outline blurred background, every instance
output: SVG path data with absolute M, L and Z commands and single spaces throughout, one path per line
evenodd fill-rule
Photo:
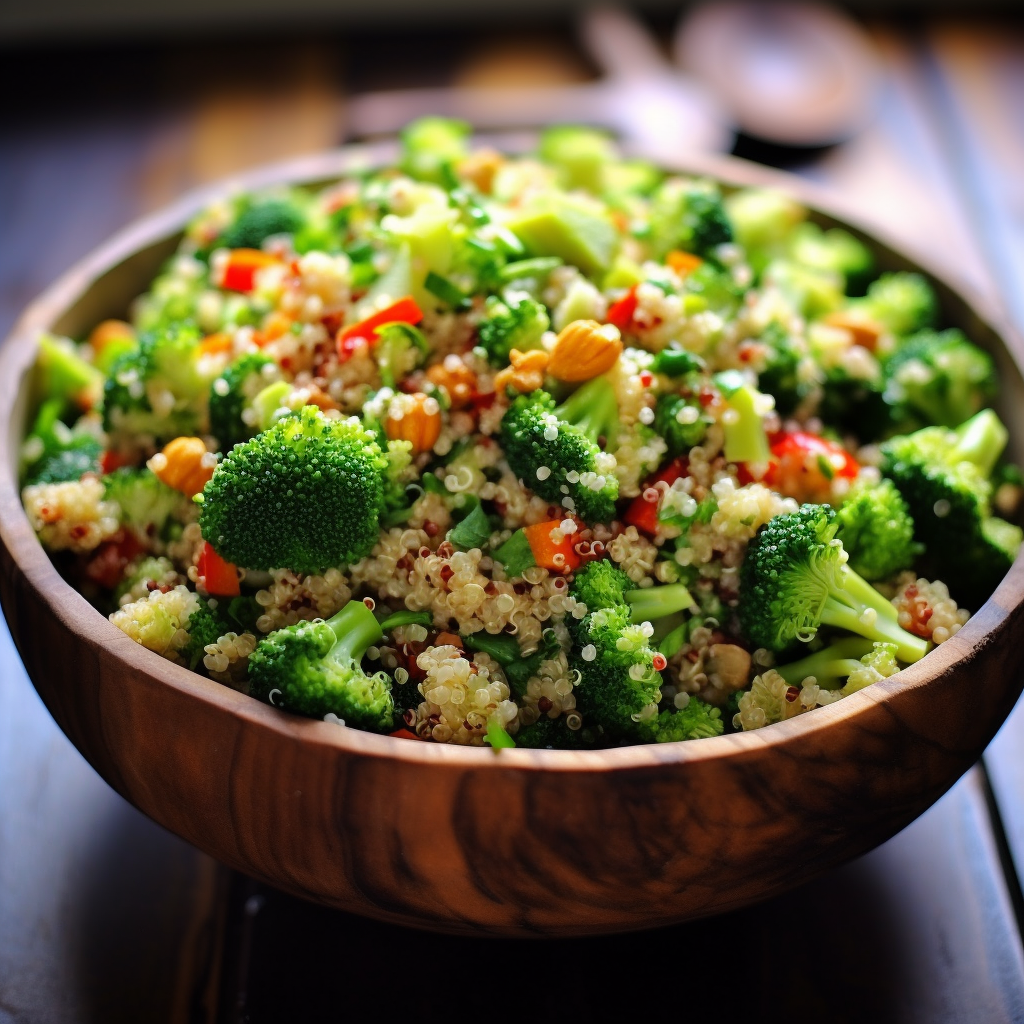
M 34 0 L 0 10 L 0 338 L 35 294 L 110 233 L 189 189 L 261 164 L 391 132 L 424 112 L 461 116 L 487 131 L 515 131 L 574 120 L 606 127 L 629 145 L 674 163 L 698 153 L 728 153 L 789 169 L 826 189 L 836 205 L 937 265 L 1024 327 L 1024 33 L 1016 1 L 824 5 L 720 2 L 682 8 L 668 0 L 618 7 L 554 0 L 373 0 L 177 0 L 173 2 Z M 684 997 L 690 1010 L 769 1021 L 1023 1021 L 1024 990 L 1019 869 L 1024 863 L 1024 716 L 1012 717 L 979 766 L 918 822 L 874 853 L 782 899 L 712 921 L 642 936 L 530 947 L 425 937 L 313 908 L 233 875 L 139 815 L 106 787 L 59 732 L 36 696 L 4 631 L 0 648 L 0 1021 L 331 1021 L 371 992 L 381 1019 L 413 1012 L 427 1020 L 464 1010 L 501 1020 L 542 984 L 545 998 L 531 1004 L 532 1018 L 571 1020 L 629 1010 L 668 949 L 698 979 Z M 441 963 L 452 972 L 441 985 L 425 965 Z

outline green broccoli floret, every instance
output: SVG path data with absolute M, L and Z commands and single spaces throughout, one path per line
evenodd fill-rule
M 406 471 L 412 463 L 411 442 L 404 440 L 386 441 L 386 453 L 387 465 L 384 476 L 381 526 L 389 527 L 403 523 L 409 518 L 412 508 L 412 502 L 407 492 Z
M 692 696 L 682 709 L 676 710 L 667 709 L 660 712 L 658 716 L 643 723 L 642 731 L 645 742 L 668 742 L 707 738 L 720 735 L 725 731 L 721 710 Z
M 30 432 L 22 446 L 22 484 L 55 483 L 79 480 L 87 472 L 99 473 L 103 447 L 94 435 L 86 431 L 69 428 L 60 418 L 66 402 L 61 398 L 52 398 L 43 403 Z
M 478 344 L 486 351 L 489 361 L 496 366 L 505 366 L 509 364 L 511 350 L 515 348 L 523 352 L 538 347 L 542 336 L 550 328 L 550 320 L 544 305 L 523 294 L 505 302 L 492 298 L 487 303 L 487 317 L 478 325 Z
M 626 573 L 607 560 L 602 559 L 587 563 L 575 576 L 569 592 L 573 597 L 587 606 L 588 611 L 620 607 L 628 608 L 632 623 L 653 622 L 695 607 L 695 602 L 686 587 L 680 583 L 659 585 L 637 589 Z
M 921 552 L 921 545 L 914 541 L 914 523 L 907 506 L 896 486 L 889 479 L 883 479 L 877 484 L 858 482 L 849 491 L 837 513 L 838 530 L 836 534 L 849 556 L 849 567 L 869 581 L 881 580 L 909 567 Z
M 119 604 L 122 596 L 130 592 L 137 587 L 149 584 L 159 585 L 166 581 L 170 583 L 179 579 L 173 564 L 167 557 L 158 557 L 150 556 L 144 558 L 136 564 L 115 589 L 114 596 L 115 604 Z M 145 590 L 151 591 L 154 587 L 148 586 Z
M 148 468 L 138 469 L 123 467 L 103 477 L 106 500 L 116 502 L 120 509 L 120 519 L 123 525 L 131 528 L 145 544 L 168 540 L 175 523 L 181 523 L 190 507 L 187 498 L 180 492 L 166 485 Z
M 560 171 L 560 186 L 569 189 L 583 188 L 596 194 L 602 191 L 608 167 L 617 157 L 615 146 L 607 133 L 595 129 L 576 126 L 556 126 L 542 132 L 539 147 L 539 156 Z
M 868 286 L 867 294 L 864 298 L 852 300 L 849 304 L 849 308 L 863 313 L 869 318 L 881 324 L 896 336 L 905 336 L 934 325 L 937 313 L 937 301 L 932 287 L 922 275 L 910 272 L 894 272 L 882 275 Z
M 993 411 L 984 409 L 954 431 L 939 427 L 924 428 L 908 435 L 893 438 L 882 445 L 882 473 L 893 481 L 908 505 L 918 535 L 932 558 L 942 567 L 942 577 L 961 600 L 968 598 L 972 603 L 988 596 L 1011 565 L 1019 546 L 1019 534 L 1015 527 L 1005 528 L 991 521 L 990 504 L 992 489 L 989 479 L 1008 439 L 1007 430 Z
M 928 652 L 929 643 L 903 630 L 897 623 L 897 612 L 887 600 L 847 565 L 843 544 L 834 538 L 838 527 L 835 512 L 829 506 L 806 504 L 795 512 L 776 515 L 761 529 L 749 546 L 740 573 L 739 619 L 745 636 L 755 645 L 782 652 L 795 641 L 810 641 L 822 624 L 877 641 L 897 643 L 900 659 L 911 664 Z
M 195 434 L 205 427 L 210 379 L 201 372 L 199 357 L 201 334 L 192 324 L 178 324 L 141 335 L 136 348 L 121 355 L 114 363 L 104 386 L 103 403 L 103 426 L 108 433 L 131 440 L 138 435 L 150 436 L 158 444 L 182 435 Z
M 785 244 L 794 228 L 807 218 L 807 210 L 789 196 L 770 190 L 747 187 L 731 195 L 725 201 L 726 209 L 734 230 L 736 240 L 745 249 L 751 266 L 759 274 L 772 257 L 785 251 Z
M 105 376 L 99 369 L 80 355 L 78 349 L 70 339 L 43 334 L 38 341 L 38 351 L 31 375 L 31 400 L 34 407 L 55 398 L 61 401 L 60 415 L 70 408 L 76 408 L 79 412 L 96 406 L 102 391 Z
M 446 184 L 451 175 L 451 166 L 467 154 L 467 142 L 471 129 L 465 122 L 438 117 L 425 117 L 410 123 L 401 131 L 402 151 L 400 165 L 403 171 L 410 176 L 420 180 Z
M 721 268 L 710 261 L 706 261 L 686 276 L 683 283 L 684 307 L 689 315 L 708 309 L 727 319 L 735 315 L 742 303 L 747 290 L 737 282 L 729 271 Z
M 294 202 L 286 199 L 266 199 L 246 202 L 234 222 L 222 232 L 216 241 L 214 247 L 259 249 L 267 238 L 279 234 L 294 234 L 303 226 L 305 219 L 303 212 Z
M 697 400 L 670 393 L 659 395 L 655 409 L 654 430 L 666 441 L 669 456 L 677 456 L 688 452 L 694 446 L 700 443 L 707 431 L 707 422 L 701 414 L 701 406 Z
M 924 331 L 907 338 L 885 364 L 885 399 L 889 404 L 910 414 L 930 425 L 956 427 L 988 405 L 995 396 L 997 388 L 994 363 L 988 354 L 973 344 L 957 328 L 940 332 Z
M 805 266 L 788 259 L 777 259 L 770 262 L 765 268 L 762 275 L 763 283 L 778 289 L 808 320 L 814 320 L 838 309 L 842 306 L 844 281 L 838 273 L 821 268 Z
M 388 464 L 372 432 L 364 428 L 356 418 L 330 420 L 314 406 L 305 406 L 296 413 L 286 415 L 253 439 L 238 444 L 218 466 L 197 502 L 201 504 L 200 523 L 203 535 L 225 559 L 247 569 L 289 568 L 300 573 L 318 573 L 353 563 L 370 551 L 379 536 L 379 517 L 383 496 L 383 477 Z
M 250 438 L 259 431 L 255 421 L 251 424 L 247 423 L 244 414 L 259 393 L 279 376 L 278 366 L 274 360 L 259 352 L 243 354 L 228 366 L 211 384 L 209 398 L 209 430 L 217 439 L 222 451 L 229 451 L 234 445 Z
M 847 290 L 862 291 L 873 270 L 874 261 L 870 250 L 858 239 L 844 229 L 836 228 L 825 230 L 810 221 L 796 226 L 789 239 L 789 254 L 791 259 L 803 266 L 841 275 Z
M 208 601 L 200 599 L 196 610 L 190 615 L 187 626 L 188 640 L 180 653 L 182 660 L 192 671 L 197 671 L 205 655 L 206 646 L 216 644 L 220 637 L 231 631 L 231 626 L 223 620 L 218 612 L 211 608 Z
M 569 658 L 569 667 L 580 674 L 574 689 L 576 704 L 586 726 L 599 729 L 608 740 L 641 740 L 644 732 L 639 718 L 650 713 L 660 700 L 661 674 L 655 667 L 655 657 L 663 663 L 663 656 L 654 651 L 649 644 L 650 625 L 632 623 L 628 605 L 619 605 L 592 612 L 581 621 Z
M 585 748 L 594 745 L 593 732 L 585 726 L 577 731 L 567 727 L 565 714 L 553 719 L 543 714 L 537 721 L 520 729 L 515 736 L 515 744 L 517 748 L 528 749 L 566 749 Z
M 707 259 L 713 258 L 716 247 L 733 241 L 733 229 L 718 186 L 710 181 L 686 181 L 682 179 L 670 179 L 659 187 L 652 198 L 651 217 L 651 243 L 655 254 L 659 259 L 672 249 L 682 249 Z
M 895 410 L 884 400 L 882 378 L 874 379 L 853 376 L 841 367 L 830 367 L 825 373 L 817 413 L 826 424 L 841 430 L 854 433 L 864 440 L 874 440 L 892 431 L 896 425 Z
M 587 523 L 612 521 L 615 514 L 615 502 L 618 496 L 618 481 L 613 472 L 599 468 L 602 454 L 597 442 L 600 437 L 614 437 L 618 429 L 618 407 L 613 385 L 606 376 L 595 378 L 578 388 L 563 405 L 556 408 L 554 399 L 542 389 L 517 397 L 503 417 L 501 428 L 502 446 L 511 469 L 539 496 L 578 513 Z
M 857 638 L 845 638 L 834 642 L 829 646 L 798 661 L 777 668 L 778 673 L 792 686 L 797 686 L 813 676 L 818 686 L 828 690 L 840 689 L 844 696 L 898 672 L 897 647 L 894 643 L 871 642 Z
M 807 395 L 810 389 L 808 383 L 800 372 L 805 353 L 801 350 L 799 345 L 778 322 L 772 321 L 758 340 L 766 349 L 765 365 L 758 378 L 758 387 L 764 393 L 771 394 L 775 399 L 776 408 L 783 417 L 791 415 Z
M 384 636 L 373 614 L 362 601 L 351 601 L 330 619 L 303 622 L 274 631 L 259 642 L 249 660 L 250 692 L 252 696 L 286 710 L 316 718 L 332 715 L 351 727 L 386 733 L 393 727 L 394 706 L 390 679 L 384 671 L 368 675 L 360 665 L 366 649 L 379 642 Z

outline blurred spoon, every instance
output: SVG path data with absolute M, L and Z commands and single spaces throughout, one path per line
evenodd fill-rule
M 682 18 L 676 31 L 671 52 L 676 64 L 708 86 L 745 134 L 763 141 L 797 147 L 819 147 L 839 142 L 855 133 L 868 122 L 877 91 L 878 65 L 870 40 L 857 24 L 835 8 L 810 2 L 750 2 L 729 0 L 701 4 Z

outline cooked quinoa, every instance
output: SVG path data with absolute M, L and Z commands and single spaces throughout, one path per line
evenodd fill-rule
M 1000 460 L 1006 432 L 990 409 L 996 379 L 990 358 L 957 331 L 939 331 L 932 288 L 919 274 L 876 274 L 869 248 L 843 229 L 824 229 L 778 195 L 666 174 L 642 162 L 621 159 L 607 138 L 585 129 L 554 129 L 528 157 L 472 151 L 463 126 L 433 119 L 408 128 L 402 161 L 314 190 L 290 188 L 223 196 L 188 225 L 178 250 L 123 321 L 105 321 L 84 339 L 42 339 L 40 379 L 50 382 L 23 450 L 24 510 L 68 578 L 139 645 L 283 709 L 426 742 L 580 748 L 698 738 L 781 723 L 887 677 L 955 635 L 1009 567 L 1021 540 L 1013 519 L 1022 491 L 1020 473 Z

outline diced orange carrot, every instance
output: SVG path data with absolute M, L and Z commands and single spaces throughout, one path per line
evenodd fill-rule
M 232 336 L 225 332 L 216 332 L 205 337 L 198 348 L 201 355 L 214 355 L 228 352 L 232 349 L 233 341 Z
M 665 263 L 681 277 L 684 277 L 695 270 L 702 264 L 703 260 L 699 257 L 693 254 L 680 250 L 672 250 L 666 255 Z
M 581 560 L 574 548 L 574 534 L 562 535 L 560 540 L 552 540 L 552 533 L 560 526 L 561 520 L 553 520 L 524 527 L 523 532 L 528 542 L 535 561 L 538 566 L 557 572 L 572 571 L 579 567 Z

